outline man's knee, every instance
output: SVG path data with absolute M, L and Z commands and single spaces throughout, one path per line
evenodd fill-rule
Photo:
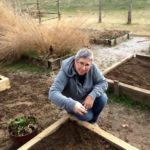
M 108 98 L 105 92 L 104 94 L 103 94 L 99 97 L 95 99 L 95 101 L 97 104 L 98 105 L 105 106 L 107 104 Z
M 76 113 L 74 114 L 79 120 L 86 121 L 90 121 L 93 117 L 93 113 L 90 109 L 86 114 L 82 115 Z
M 105 106 L 107 104 L 108 98 L 105 92 L 101 97 L 101 100 L 104 104 Z

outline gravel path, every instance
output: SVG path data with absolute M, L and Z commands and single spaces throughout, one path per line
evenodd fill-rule
M 104 70 L 109 67 L 115 63 L 128 56 L 132 54 L 139 54 L 150 55 L 149 49 L 150 45 L 150 38 L 144 37 L 131 37 L 130 39 L 117 45 L 113 47 L 109 47 L 98 45 L 94 45 L 92 46 L 94 55 L 95 57 L 95 61 L 97 64 L 101 69 L 102 70 Z

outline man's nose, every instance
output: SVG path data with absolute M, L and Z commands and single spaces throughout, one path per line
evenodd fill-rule
M 86 66 L 84 64 L 82 67 L 83 70 L 86 70 Z

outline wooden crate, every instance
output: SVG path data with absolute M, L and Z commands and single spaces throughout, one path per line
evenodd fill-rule
M 5 77 L 1 75 L 0 76 L 0 91 L 2 91 L 10 88 L 10 83 L 9 78 Z
M 83 127 L 95 133 L 102 138 L 108 142 L 113 145 L 120 150 L 137 150 L 139 149 L 135 147 L 114 136 L 111 134 L 103 130 L 99 127 L 93 125 L 87 122 L 81 121 L 68 114 L 66 114 L 60 119 L 40 133 L 35 137 L 25 144 L 18 149 L 19 150 L 25 150 L 32 149 L 33 146 L 48 136 L 55 132 L 65 123 L 69 120 L 73 120 L 73 121 L 77 122 L 78 125 Z M 66 134 L 68 133 L 63 133 Z M 56 143 L 57 145 L 57 142 Z
M 150 90 L 145 89 L 134 86 L 127 84 L 121 82 L 116 80 L 107 79 L 109 85 L 109 89 L 114 92 L 117 96 L 121 96 L 124 95 L 135 101 L 142 102 L 147 103 L 145 104 L 150 104 Z M 103 72 L 104 74 L 105 75 L 112 71 L 114 69 L 120 66 L 121 65 L 134 57 L 145 57 L 145 58 L 150 60 L 150 57 L 149 56 L 137 55 L 136 56 L 132 55 L 130 56 L 129 56 L 121 61 L 108 68 Z

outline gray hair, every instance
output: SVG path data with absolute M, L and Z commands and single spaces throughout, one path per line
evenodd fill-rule
M 75 60 L 79 60 L 81 58 L 87 58 L 91 60 L 92 62 L 94 59 L 93 52 L 89 49 L 87 48 L 83 48 L 81 49 L 77 52 L 75 56 Z

